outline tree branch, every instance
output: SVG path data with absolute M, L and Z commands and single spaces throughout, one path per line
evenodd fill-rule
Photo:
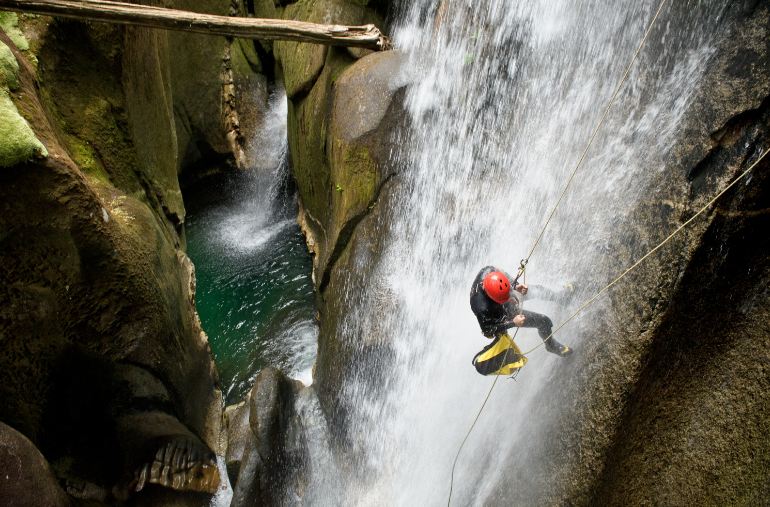
M 100 0 L 0 0 L 0 9 L 38 14 L 165 29 L 253 39 L 294 41 L 382 50 L 390 48 L 389 40 L 374 25 L 352 26 L 318 24 L 299 21 L 221 16 L 164 8 Z

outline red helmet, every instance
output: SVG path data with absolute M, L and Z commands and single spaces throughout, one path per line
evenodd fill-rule
M 503 273 L 498 271 L 493 271 L 486 275 L 483 280 L 483 288 L 487 296 L 497 303 L 502 304 L 508 301 L 510 297 L 510 283 L 507 276 Z

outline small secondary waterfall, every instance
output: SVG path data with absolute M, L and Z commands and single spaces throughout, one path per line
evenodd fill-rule
M 251 140 L 250 151 L 256 153 L 259 165 L 247 172 L 214 177 L 214 181 L 205 180 L 189 191 L 188 220 L 186 226 L 189 254 L 196 266 L 197 282 L 197 305 L 203 326 L 209 335 L 228 403 L 240 402 L 253 384 L 256 373 L 265 365 L 274 365 L 308 384 L 312 381 L 311 369 L 316 354 L 318 329 L 314 317 L 313 292 L 310 280 L 311 260 L 296 220 L 296 206 L 292 196 L 287 196 L 283 188 L 287 174 L 286 95 L 280 87 L 272 93 L 263 118 L 259 136 Z
M 467 302 L 470 283 L 480 268 L 491 263 L 514 272 L 536 238 L 657 7 L 658 1 L 551 1 L 512 2 L 505 0 L 418 0 L 405 6 L 395 32 L 396 46 L 410 55 L 406 104 L 413 126 L 395 142 L 402 180 L 386 245 L 373 282 L 388 301 L 365 299 L 353 306 L 338 331 L 349 341 L 384 329 L 378 338 L 394 355 L 378 363 L 387 381 L 374 387 L 364 374 L 352 377 L 340 397 L 350 417 L 345 466 L 314 462 L 307 503 L 318 505 L 439 505 L 446 502 L 453 459 L 493 380 L 477 375 L 469 360 L 486 344 Z M 690 1 L 667 6 L 590 152 L 586 161 L 529 264 L 527 282 L 557 288 L 571 282 L 576 288 L 571 298 L 560 305 L 532 301 L 527 308 L 549 314 L 556 324 L 621 268 L 607 245 L 624 223 L 629 205 L 644 199 L 652 176 L 663 170 L 665 156 L 677 140 L 677 128 L 713 50 L 711 36 L 718 30 L 722 1 Z M 540 387 L 563 373 L 566 361 L 539 350 L 515 381 L 501 379 L 465 447 L 457 468 L 453 502 L 457 505 L 505 504 L 505 498 L 494 497 L 512 462 L 519 471 L 540 459 L 543 435 L 524 441 L 521 429 L 543 424 L 529 416 L 535 403 L 549 394 Z M 557 338 L 577 349 L 571 365 L 591 361 L 581 355 L 581 343 L 591 339 L 592 320 L 600 318 L 601 301 L 560 332 Z M 517 340 L 525 351 L 540 342 L 534 329 L 519 331 Z M 342 491 L 337 473 L 345 472 Z

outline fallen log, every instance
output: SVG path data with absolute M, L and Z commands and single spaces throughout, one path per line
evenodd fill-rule
M 0 0 L 0 10 L 5 10 L 129 25 L 253 39 L 294 41 L 380 50 L 389 49 L 389 40 L 373 25 L 353 26 L 317 24 L 300 21 L 223 16 L 150 6 L 100 0 Z

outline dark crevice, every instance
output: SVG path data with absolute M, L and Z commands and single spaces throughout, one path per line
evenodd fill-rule
M 399 173 L 395 172 L 388 175 L 382 182 L 377 189 L 373 197 L 365 208 L 346 222 L 338 235 L 334 248 L 328 259 L 327 264 L 318 289 L 319 293 L 323 293 L 330 280 L 331 272 L 340 256 L 349 243 L 354 231 L 358 225 L 371 211 L 377 203 L 382 192 L 385 186 Z
M 153 209 L 171 225 L 178 236 L 180 234 L 181 222 L 180 217 L 174 213 L 171 212 L 164 202 L 161 194 L 154 191 L 151 184 L 147 179 L 144 173 L 137 168 L 136 167 L 133 171 L 149 202 Z
M 132 360 L 124 359 L 125 360 L 118 361 L 117 364 L 129 366 L 142 370 L 146 372 L 160 383 L 166 390 L 171 401 L 170 403 L 174 408 L 168 407 L 165 411 L 178 419 L 182 420 L 180 411 L 178 410 L 177 405 L 182 399 L 179 392 L 174 387 L 172 383 L 158 370 L 149 366 Z
M 732 117 L 719 129 L 710 135 L 714 145 L 701 160 L 688 171 L 686 179 L 695 185 L 700 185 L 712 168 L 721 168 L 731 159 L 730 154 L 731 147 L 738 142 L 743 141 L 749 144 L 753 144 L 756 133 L 754 128 L 747 129 L 746 125 L 758 125 L 762 117 L 770 111 L 770 96 L 767 96 L 756 109 L 746 110 Z M 749 158 L 752 150 L 747 150 Z
M 128 412 L 137 412 L 141 410 L 142 406 L 148 406 L 152 405 L 153 409 L 170 415 L 174 417 L 192 434 L 205 443 L 206 439 L 187 423 L 188 418 L 181 407 L 184 405 L 182 393 L 181 394 L 161 371 L 148 365 L 144 364 L 129 359 L 125 359 L 117 362 L 117 364 L 131 366 L 145 371 L 160 383 L 165 389 L 168 394 L 169 400 L 164 400 L 162 404 L 154 397 L 145 398 L 143 402 L 139 403 L 139 398 L 132 398 L 131 403 L 131 408 Z M 222 389 L 216 380 L 213 388 Z M 152 399 L 156 399 L 157 403 L 152 403 Z
M 274 84 L 276 79 L 276 74 L 275 69 L 276 63 L 274 55 L 271 51 L 267 51 L 263 45 L 258 41 L 254 40 L 253 43 L 256 53 L 262 65 L 262 72 L 270 84 Z
M 214 174 L 234 172 L 236 169 L 235 160 L 229 152 L 224 154 L 214 151 L 206 142 L 197 142 L 196 147 L 201 157 L 193 163 L 183 166 L 179 174 L 178 178 L 180 189 L 184 193 L 189 187 Z

